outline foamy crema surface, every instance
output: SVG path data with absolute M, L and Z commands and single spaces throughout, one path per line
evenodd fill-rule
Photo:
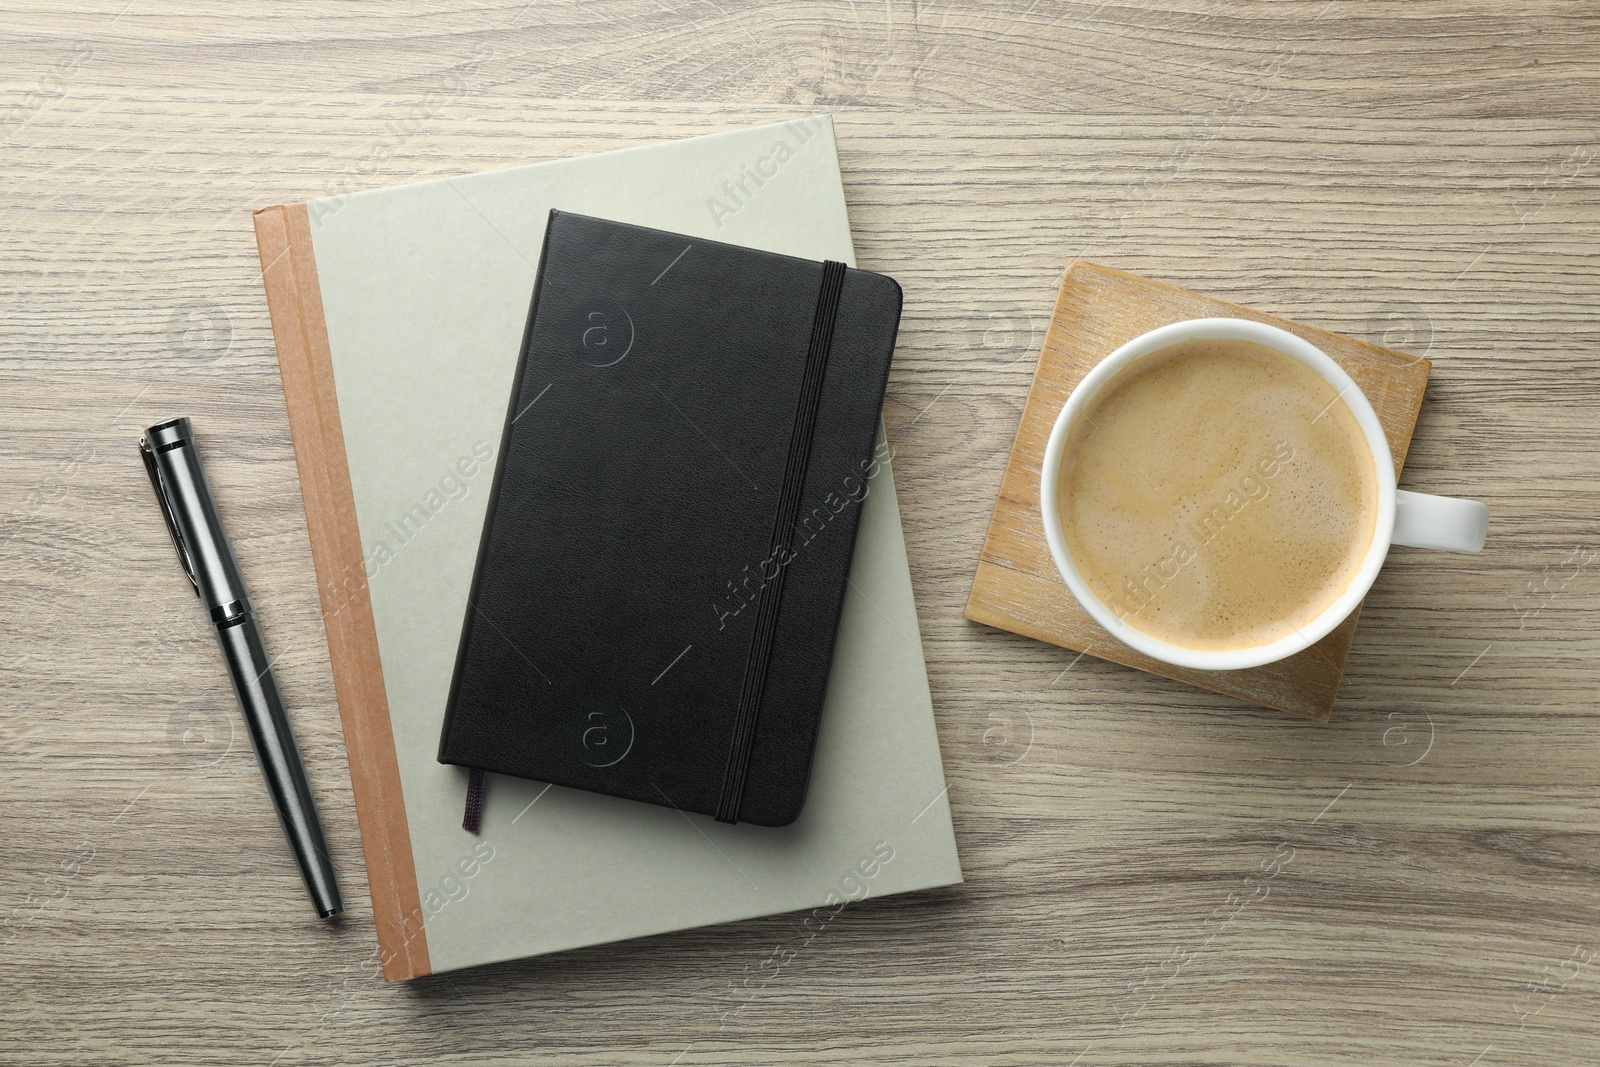
M 1068 439 L 1061 475 L 1060 515 L 1069 550 L 1086 583 L 1126 624 L 1179 646 L 1208 650 L 1244 648 L 1269 643 L 1314 620 L 1348 585 L 1372 541 L 1377 507 L 1377 480 L 1362 429 L 1336 390 L 1307 366 L 1268 347 L 1231 339 L 1180 342 L 1138 362 L 1113 379 L 1080 415 Z

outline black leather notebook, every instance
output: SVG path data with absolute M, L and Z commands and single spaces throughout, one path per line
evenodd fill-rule
M 873 447 L 901 308 L 900 287 L 882 275 L 562 212 L 551 213 L 507 416 L 441 738 L 439 761 L 581 788 L 737 821 L 776 826 L 794 821 L 803 804 L 860 513 L 878 466 Z

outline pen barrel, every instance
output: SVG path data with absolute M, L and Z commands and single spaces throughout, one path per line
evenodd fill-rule
M 189 420 L 183 417 L 146 430 L 150 463 L 178 549 L 204 607 L 214 615 L 231 614 L 230 606 L 249 602 L 248 593 L 229 537 L 221 519 Z
M 328 918 L 344 909 L 316 803 L 257 624 L 249 613 L 217 625 L 218 640 L 271 797 L 320 917 Z

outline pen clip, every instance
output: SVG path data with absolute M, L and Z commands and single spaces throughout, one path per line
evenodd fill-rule
M 140 453 L 159 504 L 169 533 L 186 575 L 198 597 L 199 591 L 192 562 L 172 513 L 147 437 L 141 436 L 139 440 Z

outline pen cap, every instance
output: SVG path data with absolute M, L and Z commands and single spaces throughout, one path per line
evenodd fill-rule
M 141 441 L 150 468 L 157 476 L 157 492 L 168 519 L 181 558 L 214 622 L 221 622 L 250 611 L 248 595 L 228 534 L 220 519 L 188 417 L 166 421 L 147 429 Z

